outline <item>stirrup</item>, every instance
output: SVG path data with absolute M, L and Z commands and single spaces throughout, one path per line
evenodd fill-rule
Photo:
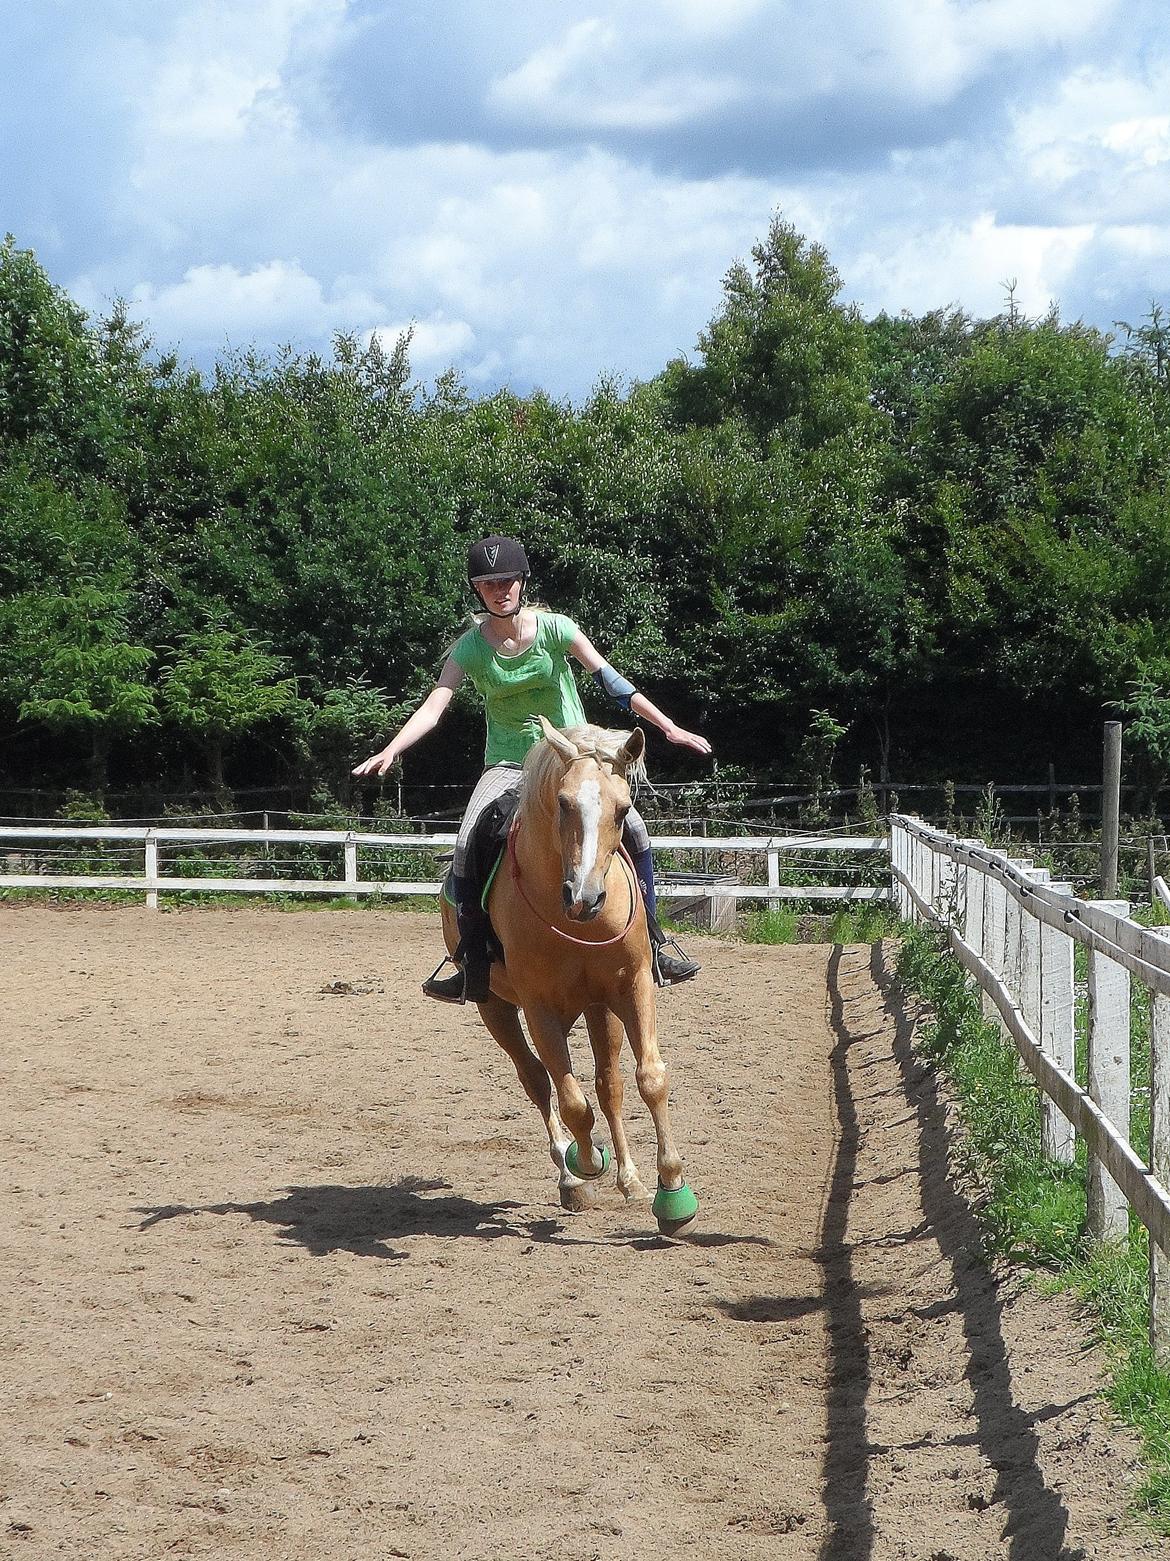
M 421 984 L 424 994 L 437 1000 L 464 1005 L 467 1000 L 466 990 L 467 984 L 466 970 L 451 955 L 445 955 L 430 976 Z M 454 966 L 455 974 L 439 980 L 439 973 L 448 963 Z
M 656 985 L 663 987 L 681 983 L 694 978 L 701 967 L 685 953 L 674 937 L 668 935 L 652 946 L 653 958 L 653 972 Z M 673 953 L 665 952 L 673 949 Z

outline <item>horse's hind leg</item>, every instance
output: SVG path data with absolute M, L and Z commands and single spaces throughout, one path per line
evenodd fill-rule
M 558 1170 L 563 1173 L 565 1155 L 572 1138 L 562 1124 L 552 1103 L 551 1082 L 547 1071 L 530 1047 L 522 1029 L 517 1008 L 494 994 L 478 1006 L 481 1019 L 493 1037 L 511 1059 L 526 1093 L 539 1111 L 548 1133 L 551 1157 Z
M 623 1027 L 613 1013 L 601 1004 L 586 1007 L 585 1018 L 595 1060 L 598 1100 L 611 1132 L 619 1186 L 627 1200 L 648 1199 L 650 1195 L 641 1180 L 631 1154 L 623 1120 L 624 1087 L 621 1069 L 621 1053 L 624 1036 Z

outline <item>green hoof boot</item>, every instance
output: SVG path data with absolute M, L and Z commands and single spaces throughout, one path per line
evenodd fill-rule
M 660 1231 L 666 1235 L 678 1235 L 694 1222 L 698 1209 L 697 1197 L 687 1184 L 683 1183 L 678 1189 L 666 1189 L 660 1185 L 655 1195 L 652 1206 Z
M 600 1169 L 596 1171 L 582 1169 L 580 1164 L 577 1141 L 573 1139 L 565 1155 L 565 1168 L 573 1175 L 583 1180 L 594 1180 L 604 1175 L 611 1163 L 611 1156 L 609 1150 L 604 1146 L 600 1146 L 600 1151 L 602 1158 L 602 1164 Z

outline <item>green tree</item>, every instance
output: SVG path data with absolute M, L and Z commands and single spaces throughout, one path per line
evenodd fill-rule
M 90 785 L 99 796 L 106 788 L 110 750 L 117 735 L 133 732 L 156 721 L 157 713 L 152 692 L 144 677 L 155 658 L 151 648 L 129 641 L 127 593 L 98 584 L 81 582 L 66 595 L 27 593 L 8 602 L 3 616 L 15 646 L 26 689 L 19 705 L 20 720 L 39 723 L 70 736 L 79 732 L 89 736 Z
M 297 714 L 298 700 L 295 678 L 280 675 L 287 671 L 286 663 L 240 633 L 221 627 L 215 627 L 184 637 L 172 661 L 161 672 L 160 701 L 166 716 L 177 728 L 193 737 L 203 750 L 210 788 L 224 809 L 231 805 L 223 765 L 227 746 L 279 718 L 292 719 Z

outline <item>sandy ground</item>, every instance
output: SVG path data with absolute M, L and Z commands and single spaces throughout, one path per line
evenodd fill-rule
M 510 1068 L 470 1011 L 438 1008 L 417 991 L 439 945 L 432 917 L 406 914 L 0 907 L 5 1089 L 0 1141 L 6 1195 L 1 1260 L 0 1553 L 17 1557 L 470 1558 L 816 1558 L 820 1561 L 1042 1561 L 1165 1555 L 1166 1547 L 1124 1519 L 1133 1486 L 1132 1443 L 1104 1424 L 1096 1362 L 1070 1309 L 995 1278 L 979 1261 L 973 1216 L 946 1178 L 947 1118 L 882 978 L 881 950 L 705 944 L 700 981 L 661 998 L 659 1026 L 673 1076 L 675 1128 L 703 1207 L 692 1242 L 661 1241 L 647 1205 L 626 1206 L 612 1185 L 595 1213 L 562 1215 L 541 1128 Z M 630 1104 L 643 1178 L 654 1176 L 649 1117 Z

